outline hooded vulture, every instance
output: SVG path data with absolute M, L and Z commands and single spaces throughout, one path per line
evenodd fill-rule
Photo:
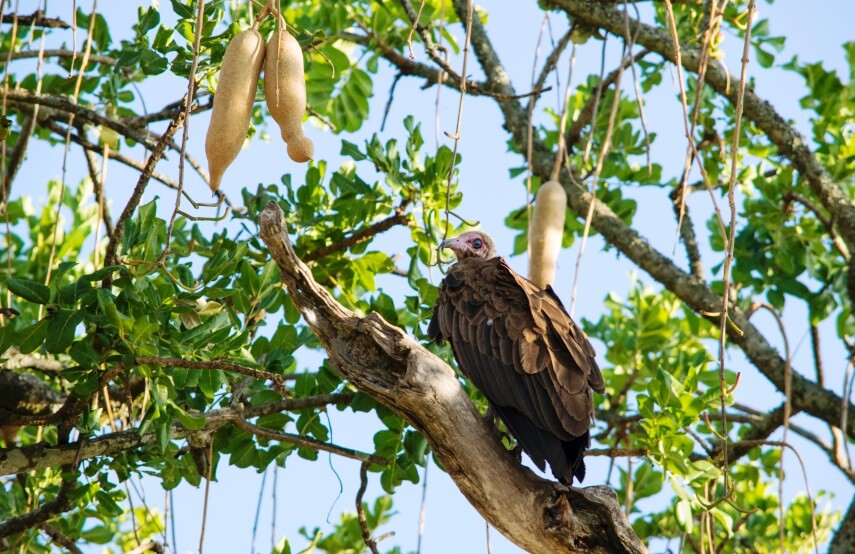
M 581 482 L 585 476 L 584 452 L 590 444 L 589 428 L 593 417 L 592 389 L 602 394 L 605 382 L 595 359 L 595 352 L 583 331 L 575 324 L 550 286 L 541 289 L 511 269 L 502 258 L 496 256 L 492 239 L 485 232 L 473 231 L 443 242 L 440 247 L 451 249 L 457 258 L 442 283 L 428 331 L 431 340 L 449 342 L 460 369 L 484 395 L 492 408 L 522 448 L 543 472 L 547 462 L 554 476 L 562 483 L 572 485 L 574 478 Z

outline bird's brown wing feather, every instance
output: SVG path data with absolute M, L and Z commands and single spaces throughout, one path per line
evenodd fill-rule
M 513 410 L 527 417 L 534 425 L 561 440 L 569 440 L 587 434 L 592 414 L 591 389 L 603 391 L 603 379 L 595 360 L 592 346 L 564 309 L 554 292 L 540 289 L 516 273 L 500 258 L 489 260 L 467 258 L 453 265 L 444 281 L 428 332 L 431 338 L 450 341 L 460 368 L 496 407 Z

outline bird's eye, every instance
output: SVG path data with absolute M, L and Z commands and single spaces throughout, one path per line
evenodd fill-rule
M 483 243 L 481 239 L 477 238 L 473 240 L 472 244 L 475 249 L 479 249 L 482 247 Z

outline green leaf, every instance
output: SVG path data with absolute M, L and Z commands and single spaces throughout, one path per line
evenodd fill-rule
M 116 60 L 116 67 L 132 67 L 137 65 L 142 57 L 142 52 L 139 50 L 130 48 L 120 52 Z
M 278 542 L 277 542 L 273 549 L 271 554 L 291 554 L 291 548 L 288 540 L 284 537 Z
M 43 343 L 47 334 L 50 322 L 46 317 L 33 325 L 23 329 L 18 332 L 15 340 L 20 351 L 25 354 L 33 352 L 37 348 Z
M 194 18 L 195 14 L 194 8 L 190 6 L 187 2 L 180 0 L 171 0 L 172 8 L 178 17 L 184 19 L 190 19 Z
M 118 517 L 124 513 L 124 509 L 105 491 L 101 490 L 96 493 L 95 496 L 100 508 L 107 516 L 114 517 Z
M 31 302 L 44 305 L 50 303 L 50 291 L 49 287 L 37 282 L 28 280 L 11 278 L 7 282 L 8 289 L 14 294 Z
M 15 333 L 11 325 L 6 325 L 0 327 L 0 356 L 2 356 L 13 342 Z
M 169 61 L 165 58 L 150 48 L 143 50 L 140 59 L 140 69 L 147 75 L 159 75 L 169 68 Z
M 160 12 L 152 6 L 147 9 L 140 7 L 138 9 L 138 21 L 135 26 L 139 35 L 144 35 L 149 31 L 155 28 L 160 22 Z
M 368 157 L 360 151 L 357 145 L 346 140 L 342 140 L 342 145 L 340 153 L 343 156 L 347 156 L 351 158 L 356 161 L 363 161 Z
M 687 533 L 691 533 L 693 529 L 693 524 L 691 503 L 688 500 L 682 499 L 677 502 L 675 510 L 676 518 L 682 529 Z
M 83 311 L 79 310 L 71 311 L 73 310 L 59 309 L 50 318 L 50 323 L 48 329 L 48 334 L 45 341 L 45 347 L 48 352 L 55 353 L 64 351 L 70 346 L 74 339 L 76 326 L 82 322 L 84 315 Z
M 172 402 L 172 409 L 177 419 L 178 419 L 182 426 L 189 430 L 198 430 L 205 426 L 206 420 L 205 416 L 195 416 L 190 414 Z

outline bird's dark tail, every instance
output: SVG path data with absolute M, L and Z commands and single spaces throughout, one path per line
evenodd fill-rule
M 581 482 L 585 476 L 584 452 L 590 444 L 590 436 L 588 432 L 581 436 L 568 440 L 562 440 L 539 428 L 525 416 L 512 408 L 493 406 L 498 415 L 504 422 L 510 432 L 539 469 L 544 470 L 547 462 L 556 479 L 567 486 L 572 485 L 575 477 L 576 481 Z
M 587 432 L 581 436 L 562 443 L 563 448 L 567 465 L 566 472 L 571 473 L 580 484 L 584 479 L 586 472 L 586 468 L 584 460 L 584 453 L 590 444 L 590 434 Z M 566 484 L 571 485 L 572 481 Z M 561 479 L 556 475 L 557 478 Z

